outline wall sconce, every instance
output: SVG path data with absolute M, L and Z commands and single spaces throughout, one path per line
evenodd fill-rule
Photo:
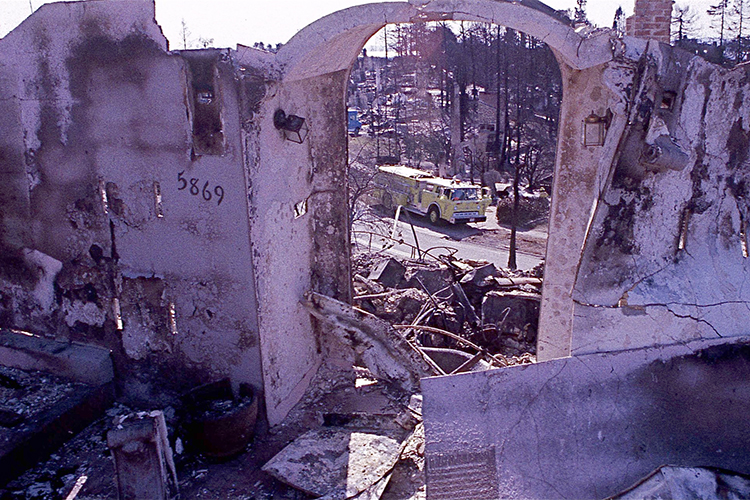
M 598 116 L 593 112 L 583 120 L 583 145 L 587 147 L 592 146 L 603 146 L 606 137 L 606 133 L 611 121 L 612 115 L 611 111 L 608 109 L 605 116 Z
M 284 132 L 285 139 L 295 143 L 302 144 L 306 138 L 309 130 L 305 124 L 305 119 L 295 115 L 287 115 L 283 110 L 279 109 L 274 113 L 274 126 L 278 129 Z

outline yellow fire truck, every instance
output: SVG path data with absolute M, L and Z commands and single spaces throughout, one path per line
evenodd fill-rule
M 471 183 L 437 177 L 423 171 L 400 165 L 394 166 L 381 166 L 373 181 L 374 185 L 372 196 L 387 209 L 391 210 L 400 205 L 411 212 L 427 216 L 433 225 L 442 219 L 451 223 L 482 222 L 486 220 L 485 212 L 491 201 L 488 189 Z

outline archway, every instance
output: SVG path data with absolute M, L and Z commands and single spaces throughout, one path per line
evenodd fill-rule
M 620 133 L 625 125 L 625 115 L 616 113 L 609 126 L 611 141 L 599 148 L 584 147 L 580 138 L 583 119 L 592 112 L 603 115 L 620 97 L 605 85 L 603 64 L 613 59 L 613 43 L 608 32 L 592 36 L 579 34 L 550 8 L 538 2 L 499 2 L 491 0 L 464 0 L 456 2 L 436 1 L 425 3 L 382 3 L 352 7 L 324 17 L 299 32 L 280 51 L 275 59 L 282 76 L 272 95 L 263 104 L 261 135 L 258 145 L 261 168 L 275 169 L 289 180 L 290 188 L 280 199 L 273 179 L 253 186 L 257 202 L 278 205 L 267 216 L 280 218 L 280 210 L 303 201 L 309 209 L 307 226 L 282 228 L 290 244 L 301 231 L 309 231 L 310 242 L 290 254 L 287 248 L 283 259 L 265 264 L 268 272 L 259 267 L 259 293 L 269 296 L 287 297 L 261 312 L 260 323 L 269 419 L 272 424 L 279 421 L 298 399 L 323 356 L 307 312 L 299 308 L 293 290 L 302 294 L 310 288 L 344 301 L 350 300 L 349 241 L 346 204 L 341 202 L 346 185 L 346 162 L 345 91 L 349 72 L 366 41 L 386 24 L 441 20 L 472 21 L 498 24 L 529 34 L 548 44 L 558 59 L 563 80 L 563 94 L 549 231 L 548 247 L 537 349 L 539 360 L 569 356 L 573 311 L 572 293 L 581 250 L 601 186 L 605 182 Z M 306 146 L 292 147 L 274 134 L 273 113 L 279 109 L 305 117 L 310 130 Z M 289 258 L 306 263 L 296 268 L 301 274 L 307 270 L 305 280 L 290 276 L 271 279 L 270 268 L 282 268 Z M 283 244 L 275 233 L 275 246 Z M 289 323 L 297 325 L 290 332 Z

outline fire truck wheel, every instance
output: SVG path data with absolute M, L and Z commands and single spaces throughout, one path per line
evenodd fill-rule
M 430 221 L 432 224 L 436 224 L 439 222 L 440 218 L 439 210 L 435 207 L 434 206 L 429 209 L 428 213 L 428 217 Z

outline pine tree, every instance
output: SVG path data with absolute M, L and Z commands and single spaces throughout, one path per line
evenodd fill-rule
M 750 0 L 734 0 L 731 9 L 730 13 L 734 30 L 736 33 L 735 44 L 736 42 L 735 55 L 735 63 L 738 64 L 744 61 L 746 56 L 745 41 L 745 33 L 747 29 L 748 6 L 750 5 Z
M 679 4 L 673 8 L 671 24 L 672 24 L 672 34 L 673 40 L 676 46 L 680 46 L 683 45 L 685 40 L 695 35 L 695 25 L 697 18 L 697 13 L 691 10 L 689 5 Z
M 729 0 L 719 0 L 718 4 L 710 6 L 707 10 L 707 14 L 715 20 L 718 25 L 719 35 L 719 47 L 724 47 L 725 32 L 728 27 L 729 7 Z
M 585 10 L 586 6 L 586 0 L 577 0 L 577 5 L 575 9 L 575 13 L 574 15 L 576 23 L 582 23 L 589 24 L 586 14 Z M 725 0 L 723 1 L 729 1 Z

